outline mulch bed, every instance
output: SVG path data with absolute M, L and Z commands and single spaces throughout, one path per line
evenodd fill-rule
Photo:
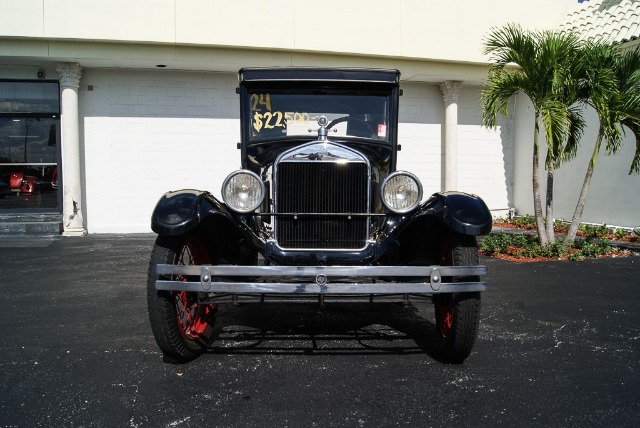
M 557 257 L 551 258 L 539 256 L 540 257 L 525 257 L 517 254 L 519 249 L 515 248 L 508 248 L 505 254 L 494 254 L 489 256 L 498 259 L 510 261 L 516 263 L 548 262 L 549 261 L 567 261 L 569 260 L 567 256 L 559 258 Z M 612 252 L 605 255 L 598 256 L 597 258 L 608 258 L 627 257 L 633 255 L 631 251 L 622 250 L 614 248 Z M 501 228 L 516 229 L 525 232 L 531 232 L 536 233 L 536 228 L 522 228 L 510 223 L 501 223 L 494 223 L 493 226 L 497 228 Z M 632 242 L 638 242 L 637 237 L 629 236 L 622 239 L 616 239 L 617 241 Z M 613 235 L 605 237 L 608 239 L 613 240 Z M 480 254 L 485 255 L 484 251 L 480 250 Z M 573 252 L 577 251 L 575 248 Z
M 568 257 L 554 258 L 541 257 L 541 256 L 533 258 L 529 257 L 518 257 L 506 254 L 494 254 L 489 256 L 491 257 L 516 263 L 549 262 L 550 261 L 569 261 Z M 607 258 L 628 257 L 634 254 L 628 251 L 619 250 L 615 250 L 608 254 L 595 257 L 598 258 Z M 479 253 L 485 255 L 481 249 Z
M 519 227 L 512 223 L 504 222 L 494 222 L 492 226 L 498 228 L 515 229 L 534 233 L 538 230 L 534 227 L 527 228 Z M 631 235 L 627 235 L 621 238 L 617 238 L 612 234 L 606 234 L 604 238 L 621 242 L 635 243 L 639 243 L 640 241 L 637 237 Z M 566 230 L 556 230 L 556 235 L 562 236 L 566 234 Z M 583 236 L 585 235 L 578 230 L 577 236 Z

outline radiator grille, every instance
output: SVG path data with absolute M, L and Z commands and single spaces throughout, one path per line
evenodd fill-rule
M 367 229 L 368 221 L 366 217 L 361 217 L 349 219 L 345 216 L 334 217 L 322 216 L 322 213 L 368 213 L 368 172 L 366 163 L 334 163 L 309 161 L 311 162 L 285 162 L 278 165 L 276 184 L 277 197 L 276 202 L 276 213 L 315 213 L 319 215 L 308 217 L 300 216 L 297 220 L 290 217 L 278 217 L 276 221 L 276 238 L 280 247 L 294 249 L 356 249 L 364 247 L 367 237 Z

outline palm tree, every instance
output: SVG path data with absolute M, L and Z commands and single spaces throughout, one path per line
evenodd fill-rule
M 539 241 L 542 246 L 554 241 L 553 218 L 553 177 L 555 168 L 573 155 L 584 124 L 580 112 L 573 105 L 578 98 L 579 88 L 576 74 L 579 70 L 578 55 L 580 43 L 576 37 L 570 34 L 549 31 L 539 32 L 529 32 L 514 24 L 510 24 L 501 29 L 493 30 L 485 41 L 485 54 L 489 54 L 493 63 L 487 77 L 487 88 L 482 93 L 483 125 L 490 128 L 497 127 L 497 114 L 507 116 L 510 97 L 519 92 L 526 94 L 532 102 L 535 115 L 532 164 L 533 170 L 532 177 L 534 205 Z M 547 170 L 547 226 L 543 219 L 539 179 L 539 141 L 541 126 L 546 137 L 547 153 L 545 164 Z
M 640 174 L 640 50 L 621 52 L 618 46 L 599 43 L 593 43 L 584 48 L 582 59 L 585 72 L 583 90 L 583 96 L 588 104 L 595 108 L 599 121 L 599 128 L 593 152 L 588 165 L 583 184 L 565 242 L 565 246 L 570 246 L 574 241 L 586 201 L 593 173 L 602 144 L 606 140 L 606 154 L 615 154 L 622 145 L 625 127 L 631 131 L 636 141 L 636 150 L 628 173 Z

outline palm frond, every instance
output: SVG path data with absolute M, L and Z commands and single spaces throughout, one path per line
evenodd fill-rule
M 558 167 L 562 164 L 572 159 L 576 156 L 580 141 L 587 123 L 582 115 L 582 110 L 579 105 L 574 105 L 569 108 L 569 124 L 568 133 L 565 145 L 560 152 L 556 160 L 556 167 Z
M 633 92 L 637 92 L 640 87 L 640 48 L 636 48 L 635 50 L 630 50 L 619 54 L 615 65 L 615 69 L 618 79 L 621 83 L 621 90 L 626 93 Z
M 555 165 L 563 150 L 563 146 L 569 134 L 569 130 L 571 125 L 570 120 L 570 110 L 563 102 L 558 100 L 553 97 L 548 97 L 539 107 L 539 111 L 542 119 L 547 145 L 547 155 L 545 164 L 548 167 Z
M 535 58 L 535 44 L 529 33 L 525 31 L 517 24 L 509 24 L 499 29 L 493 28 L 487 37 L 484 42 L 484 53 L 488 55 L 496 67 L 503 67 L 511 63 L 517 64 L 521 66 L 526 65 L 530 59 Z
M 493 129 L 497 124 L 497 114 L 508 116 L 508 106 L 510 98 L 519 91 L 527 90 L 527 82 L 520 73 L 506 70 L 500 70 L 494 69 L 489 74 L 487 80 L 488 87 L 481 92 L 482 114 L 482 125 Z
M 547 167 L 558 165 L 575 156 L 576 151 L 585 126 L 583 119 L 577 108 L 570 107 L 581 102 L 583 93 L 587 92 L 581 85 L 581 77 L 584 68 L 579 56 L 582 43 L 574 34 L 554 31 L 528 31 L 515 24 L 510 24 L 500 29 L 493 29 L 485 41 L 485 54 L 489 55 L 493 62 L 487 77 L 487 89 L 482 93 L 483 119 L 483 126 L 494 127 L 496 123 L 498 114 L 507 115 L 509 98 L 518 90 L 529 97 L 540 119 L 547 143 Z M 519 67 L 511 70 L 506 65 L 512 63 Z

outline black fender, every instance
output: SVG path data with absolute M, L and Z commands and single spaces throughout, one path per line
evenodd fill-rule
M 461 234 L 476 236 L 488 234 L 492 228 L 492 216 L 485 202 L 478 196 L 461 192 L 441 192 L 434 194 L 426 201 L 421 205 L 414 216 L 414 218 L 425 216 L 433 216 L 439 219 L 450 229 Z
M 428 248 L 436 244 L 434 240 L 441 239 L 442 233 L 447 229 L 466 235 L 476 236 L 488 234 L 492 227 L 492 217 L 488 208 L 482 199 L 477 196 L 460 192 L 441 192 L 434 194 L 414 211 L 401 216 L 388 216 L 378 238 L 376 250 L 376 258 L 381 258 L 389 251 L 395 252 L 399 248 L 407 245 L 412 249 L 404 250 L 405 254 L 399 258 L 403 260 L 414 256 L 417 246 L 424 245 Z M 426 236 L 421 235 L 422 225 L 428 219 L 434 219 L 443 226 L 437 230 L 432 228 L 430 234 L 432 241 Z M 398 246 L 399 242 L 405 242 L 406 244 Z
M 241 218 L 237 218 L 227 209 L 226 205 L 220 202 L 210 192 L 191 189 L 166 192 L 158 202 L 152 214 L 151 223 L 152 230 L 158 234 L 165 235 L 182 235 L 193 230 L 211 216 L 220 216 L 224 218 L 243 235 L 251 241 L 257 247 L 264 247 L 264 242 L 254 234 L 250 227 Z
M 164 194 L 157 203 L 152 215 L 151 222 L 151 227 L 154 232 L 163 235 L 180 235 L 188 232 L 194 229 L 201 223 L 203 219 L 213 214 L 227 212 L 226 208 L 208 192 L 191 189 L 184 189 L 186 190 L 171 191 Z
M 152 230 L 160 235 L 174 236 L 189 233 L 202 225 L 200 232 L 203 238 L 210 238 L 213 233 L 222 240 L 214 245 L 220 246 L 217 253 L 227 260 L 232 260 L 236 262 L 252 255 L 256 251 L 263 252 L 265 243 L 255 234 L 247 223 L 247 217 L 233 214 L 227 207 L 208 192 L 190 189 L 167 192 L 159 200 L 152 214 L 151 225 Z

